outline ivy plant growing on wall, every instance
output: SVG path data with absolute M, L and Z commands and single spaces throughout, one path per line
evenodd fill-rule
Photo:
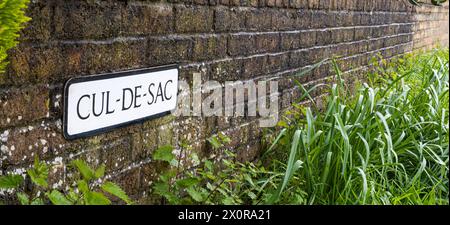
M 7 51 L 17 45 L 18 42 L 17 39 L 19 36 L 18 32 L 24 27 L 24 23 L 30 20 L 32 18 L 27 17 L 24 10 L 26 9 L 29 2 L 29 0 L 0 0 L 0 73 L 4 72 L 5 67 L 7 64 L 6 57 L 7 59 Z

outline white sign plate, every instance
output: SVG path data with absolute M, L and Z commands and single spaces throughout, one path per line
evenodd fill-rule
M 176 107 L 178 88 L 178 75 L 179 73 L 177 65 L 171 65 L 162 67 L 96 75 L 71 79 L 66 83 L 64 93 L 64 105 L 63 130 L 65 138 L 70 139 L 89 136 L 107 131 L 119 127 L 168 114 L 172 110 Z

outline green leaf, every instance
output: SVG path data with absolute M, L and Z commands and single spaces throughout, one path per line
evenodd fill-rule
M 157 184 L 156 182 L 154 186 L 153 187 L 153 191 L 160 195 L 162 195 L 167 192 L 169 192 L 169 185 L 167 183 L 159 182 Z
M 277 124 L 277 126 L 285 128 L 288 128 L 289 126 L 285 120 L 280 120 Z
M 302 134 L 301 130 L 296 130 L 293 136 L 293 139 L 287 165 L 286 171 L 284 175 L 283 181 L 278 187 L 277 191 L 272 197 L 270 200 L 269 204 L 272 204 L 276 202 L 285 188 L 293 174 L 297 169 L 301 167 L 302 162 L 300 160 L 296 160 L 296 155 L 299 144 L 301 138 L 301 134 Z
M 177 172 L 177 171 L 173 169 L 171 170 L 166 171 L 159 176 L 161 181 L 164 182 L 168 183 L 170 180 L 176 176 Z
M 21 205 L 29 205 L 30 203 L 29 198 L 27 194 L 22 192 L 18 192 L 17 195 L 19 201 Z
M 205 160 L 204 164 L 205 168 L 206 168 L 210 171 L 213 171 L 214 167 L 213 169 L 213 163 L 209 160 Z
M 72 205 L 72 202 L 67 199 L 62 193 L 56 190 L 52 190 L 51 192 L 47 194 L 47 196 L 51 202 L 55 205 Z
M 84 198 L 87 205 L 110 205 L 111 203 L 112 202 L 101 193 L 97 192 L 89 192 L 85 194 Z
M 212 148 L 217 148 L 215 149 L 222 147 L 222 145 L 217 138 L 217 136 L 213 136 L 207 139 L 207 141 L 214 147 Z
M 430 1 L 433 2 L 431 3 L 437 6 L 442 6 L 442 3 L 446 2 L 448 0 L 434 0 Z
M 191 154 L 191 160 L 194 166 L 195 166 L 199 165 L 201 161 L 198 155 L 194 152 Z
M 105 168 L 107 167 L 103 164 L 95 171 L 94 176 L 94 177 L 98 179 L 99 178 L 103 177 L 105 173 Z
M 230 143 L 231 141 L 231 139 L 226 135 L 220 132 L 219 131 L 218 135 L 221 141 L 221 143 L 226 144 Z
M 223 204 L 226 205 L 235 205 L 234 199 L 233 198 L 228 196 L 229 197 L 224 198 L 222 201 Z
M 203 197 L 201 193 L 196 190 L 192 187 L 189 188 L 185 190 L 187 191 L 187 192 L 192 198 L 193 199 L 197 202 L 199 202 L 203 201 Z
M 257 196 L 252 192 L 248 192 L 247 195 L 253 200 L 257 198 Z
M 191 177 L 182 179 L 176 181 L 176 184 L 180 187 L 184 188 L 191 187 L 199 183 L 199 179 L 198 178 Z
M 38 157 L 36 156 L 35 156 L 33 168 L 27 170 L 27 173 L 30 177 L 33 183 L 37 185 L 38 186 L 46 188 L 48 187 L 47 178 L 48 178 L 49 168 L 45 162 L 40 162 Z
M 30 204 L 31 205 L 45 205 L 44 202 L 44 200 L 43 199 L 38 197 L 38 198 L 33 199 Z
M 415 0 L 409 0 L 410 3 L 414 5 L 419 5 L 419 2 Z
M 128 204 L 132 204 L 132 202 L 130 199 L 122 189 L 117 185 L 111 182 L 107 182 L 101 186 L 102 190 L 103 190 L 119 198 Z
M 170 204 L 177 204 L 180 202 L 180 198 L 179 198 L 174 194 L 169 191 L 169 185 L 166 183 L 158 182 L 160 183 L 156 183 L 153 187 L 153 190 L 155 193 L 156 194 L 163 197 L 168 200 Z
M 157 149 L 153 154 L 153 158 L 154 160 L 165 161 L 171 163 L 175 158 L 175 157 L 172 152 L 173 148 L 173 147 L 169 145 L 165 145 Z
M 78 188 L 81 193 L 85 194 L 89 192 L 90 192 L 87 182 L 84 180 L 80 180 L 76 183 L 78 184 Z
M 3 189 L 16 188 L 23 182 L 23 178 L 21 175 L 13 174 L 8 174 L 10 175 L 1 176 L 0 179 L 0 189 Z
M 70 188 L 67 195 L 66 196 L 67 199 L 75 204 L 80 198 L 80 195 L 79 194 L 74 192 L 72 189 L 73 188 Z
M 48 187 L 48 185 L 47 181 L 38 174 L 37 175 L 36 170 L 30 169 L 32 170 L 28 170 L 27 173 L 31 179 L 33 183 L 39 186 L 46 188 Z
M 95 172 L 82 160 L 78 160 L 80 159 L 72 161 L 72 164 L 76 167 L 83 177 L 84 179 L 89 181 L 90 180 L 94 178 L 95 178 Z

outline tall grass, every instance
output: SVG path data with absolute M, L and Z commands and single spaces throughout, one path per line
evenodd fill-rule
M 369 74 L 368 82 L 360 85 L 352 95 L 347 92 L 342 79 L 342 73 L 334 63 L 337 81 L 332 85 L 323 110 L 298 105 L 294 105 L 293 115 L 275 140 L 267 156 L 283 162 L 284 176 L 268 203 L 282 203 L 281 195 L 285 190 L 301 189 L 307 193 L 307 204 L 449 204 L 449 64 L 449 53 L 447 49 L 406 56 L 397 60 L 391 64 L 381 61 L 382 65 L 375 65 L 377 70 Z M 305 180 L 301 183 L 295 182 L 295 187 L 293 179 Z

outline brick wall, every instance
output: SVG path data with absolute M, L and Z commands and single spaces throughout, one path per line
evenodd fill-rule
M 357 71 L 366 67 L 371 57 L 377 54 L 390 57 L 417 49 L 429 48 L 437 43 L 448 47 L 448 5 L 441 7 L 424 6 L 414 7 L 404 0 L 168 0 L 138 1 L 101 0 L 35 0 L 30 5 L 28 13 L 33 19 L 23 33 L 19 46 L 10 51 L 10 65 L 6 74 L 0 76 L 0 132 L 1 138 L 0 172 L 18 171 L 29 166 L 36 154 L 42 159 L 57 165 L 51 172 L 52 185 L 63 187 L 70 182 L 71 172 L 65 164 L 72 158 L 83 158 L 93 165 L 106 163 L 108 177 L 122 185 L 134 199 L 145 199 L 150 183 L 158 172 L 158 165 L 151 161 L 152 151 L 164 144 L 178 145 L 184 141 L 203 156 L 212 153 L 204 139 L 222 130 L 233 139 L 231 146 L 237 150 L 241 159 L 251 159 L 256 156 L 260 146 L 262 133 L 255 118 L 197 117 L 178 117 L 168 116 L 119 129 L 92 137 L 68 141 L 63 138 L 61 128 L 63 83 L 70 78 L 92 74 L 176 63 L 181 66 L 180 79 L 190 80 L 193 72 L 200 72 L 204 80 L 279 80 L 280 107 L 286 109 L 299 94 L 292 81 L 293 75 L 310 65 L 332 55 L 343 56 L 340 63 L 344 71 Z M 301 82 L 310 85 L 327 80 L 331 74 L 327 64 L 301 78 Z

